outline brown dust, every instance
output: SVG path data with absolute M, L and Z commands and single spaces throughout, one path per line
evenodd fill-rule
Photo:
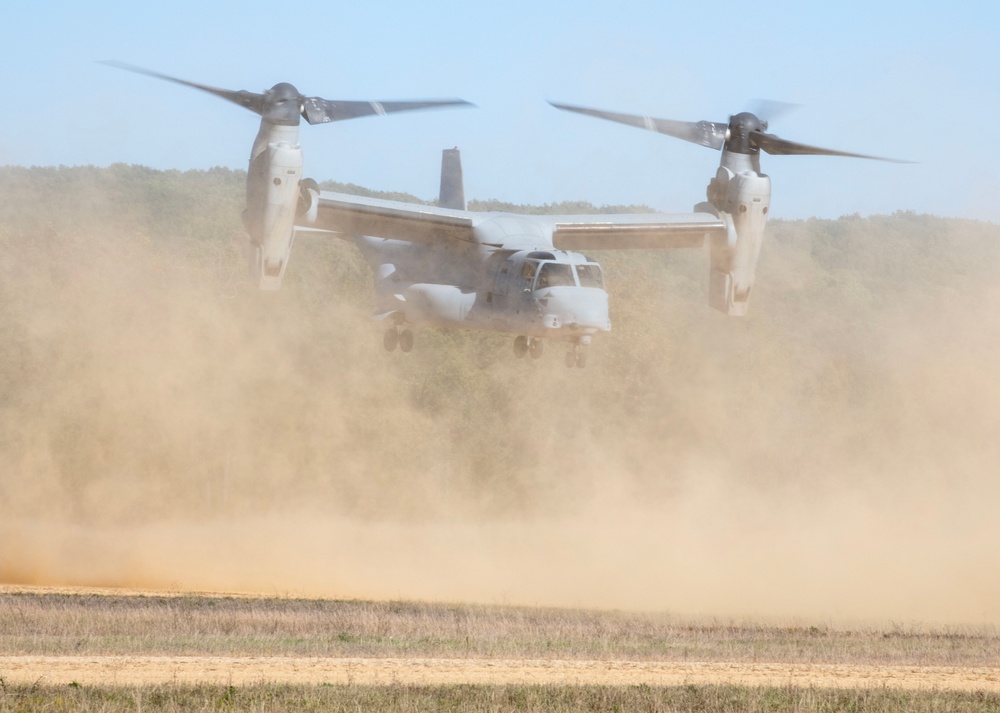
M 707 254 L 606 256 L 614 330 L 595 345 L 587 370 L 567 370 L 557 343 L 538 362 L 515 360 L 506 337 L 421 331 L 413 355 L 384 353 L 380 325 L 372 323 L 367 269 L 349 244 L 300 237 L 282 293 L 258 295 L 242 277 L 238 240 L 156 239 L 130 226 L 0 232 L 7 259 L 0 275 L 0 447 L 0 582 L 273 593 L 342 598 L 406 599 L 655 610 L 707 616 L 980 623 L 1000 620 L 1000 468 L 1000 292 L 994 283 L 999 251 L 973 235 L 967 255 L 955 251 L 978 226 L 938 221 L 946 242 L 936 282 L 897 268 L 924 247 L 901 238 L 886 248 L 873 222 L 844 219 L 861 237 L 841 264 L 824 256 L 807 223 L 775 223 L 764 251 L 751 315 L 739 321 L 715 313 L 705 304 Z

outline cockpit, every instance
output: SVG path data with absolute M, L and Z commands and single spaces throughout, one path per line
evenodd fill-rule
M 521 320 L 526 334 L 573 340 L 588 340 L 594 333 L 609 331 L 608 296 L 604 288 L 602 270 L 597 262 L 583 254 L 552 249 L 546 250 L 535 249 L 504 257 L 504 262 L 499 264 L 494 283 L 495 289 L 487 295 L 486 301 L 505 314 L 507 319 Z
M 552 253 L 539 251 L 529 254 L 522 265 L 521 278 L 531 282 L 532 291 L 554 287 L 578 287 L 603 289 L 603 280 L 600 266 L 595 262 L 572 263 L 558 261 Z

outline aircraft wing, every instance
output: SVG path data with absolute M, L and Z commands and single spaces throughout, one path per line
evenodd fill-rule
M 692 213 L 688 214 L 620 214 L 565 216 L 547 216 L 553 223 L 553 246 L 558 249 L 576 251 L 611 249 L 669 249 L 701 247 L 709 235 L 726 235 L 726 226 L 720 218 L 710 213 Z
M 300 218 L 296 223 L 304 227 L 336 232 L 348 237 L 362 235 L 427 244 L 431 244 L 452 240 L 473 241 L 473 219 L 464 211 L 324 191 L 320 191 L 317 200 L 315 219 L 308 222 Z

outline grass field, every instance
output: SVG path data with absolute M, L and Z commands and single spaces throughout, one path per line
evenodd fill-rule
M 112 711 L 277 710 L 650 711 L 1000 711 L 1000 694 L 995 690 L 950 690 L 903 681 L 847 685 L 735 685 L 699 677 L 678 685 L 642 685 L 623 675 L 620 684 L 539 684 L 522 680 L 421 685 L 389 677 L 382 685 L 318 678 L 312 683 L 285 682 L 268 662 L 365 661 L 377 670 L 380 661 L 450 661 L 460 668 L 467 663 L 488 670 L 515 662 L 533 662 L 538 667 L 604 664 L 607 670 L 673 662 L 698 662 L 736 670 L 778 664 L 800 667 L 853 666 L 859 670 L 893 667 L 896 676 L 933 669 L 993 671 L 1000 680 L 1000 634 L 994 627 L 936 628 L 915 626 L 847 627 L 681 618 L 670 615 L 462 604 L 352 601 L 200 595 L 35 592 L 8 589 L 0 594 L 0 711 L 49 710 Z M 255 681 L 192 681 L 176 676 L 154 683 L 129 674 L 128 661 L 195 661 L 199 656 L 256 661 L 275 673 L 272 681 L 265 672 Z M 97 664 L 111 657 L 125 658 L 113 678 L 62 682 L 45 667 L 68 661 Z M 33 661 L 35 679 L 12 676 L 13 662 Z
M 503 606 L 191 595 L 178 596 L 10 592 L 0 595 L 0 653 L 6 655 L 143 655 L 499 658 L 506 659 L 598 659 L 638 661 L 746 661 L 979 666 L 1000 666 L 1000 632 L 995 627 L 925 628 L 917 625 L 861 628 L 684 618 L 661 614 Z
M 779 711 L 845 711 L 887 713 L 946 711 L 988 713 L 1000 709 L 1000 695 L 975 692 L 940 692 L 918 693 L 889 690 L 844 690 L 691 685 L 675 687 L 628 686 L 400 686 L 300 686 L 277 684 L 259 684 L 243 687 L 221 685 L 88 687 L 80 686 L 4 686 L 0 693 L 0 711 L 59 710 L 109 713 L 115 711 L 211 711 L 250 710 L 265 713 L 273 711 L 500 711 L 558 712 L 585 711 L 725 711 L 748 713 Z

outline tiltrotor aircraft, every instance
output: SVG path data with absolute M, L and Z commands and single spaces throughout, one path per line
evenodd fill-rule
M 414 344 L 412 327 L 426 325 L 511 334 L 515 356 L 541 358 L 545 340 L 567 343 L 566 365 L 583 367 L 593 337 L 611 329 L 601 266 L 585 253 L 610 249 L 668 249 L 710 246 L 709 306 L 733 316 L 746 314 L 768 214 L 771 189 L 770 178 L 760 170 L 760 150 L 772 154 L 808 154 L 879 158 L 807 146 L 766 133 L 767 123 L 747 112 L 731 116 L 728 123 L 671 121 L 553 103 L 554 107 L 651 130 L 722 151 L 720 166 L 707 188 L 707 199 L 688 214 L 528 215 L 467 211 L 458 149 L 444 150 L 438 207 L 321 191 L 314 180 L 302 178 L 303 155 L 297 139 L 301 117 L 311 124 L 417 109 L 469 105 L 461 100 L 395 102 L 335 101 L 303 96 L 294 86 L 283 82 L 262 93 L 219 89 L 114 62 L 107 63 L 205 91 L 245 107 L 261 116 L 260 128 L 251 150 L 243 221 L 250 238 L 249 268 L 260 289 L 277 290 L 286 271 L 297 229 L 322 230 L 354 242 L 374 271 L 376 318 L 385 321 L 384 347 L 409 352 Z

